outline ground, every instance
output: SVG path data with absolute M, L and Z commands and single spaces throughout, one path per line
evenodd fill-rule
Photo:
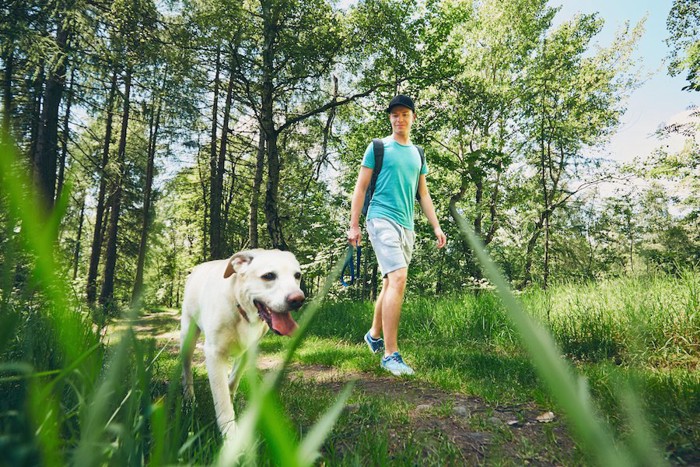
M 366 417 L 353 415 L 367 409 L 363 405 L 368 401 L 389 399 L 394 406 L 403 407 L 400 423 L 382 423 L 386 430 L 382 435 L 387 437 L 385 444 L 389 459 L 393 459 L 404 449 L 407 436 L 420 445 L 419 451 L 429 449 L 431 443 L 447 443 L 457 459 L 469 464 L 554 465 L 580 463 L 580 456 L 572 454 L 576 449 L 560 416 L 533 403 L 505 406 L 486 402 L 478 397 L 445 391 L 413 378 L 397 378 L 387 375 L 342 370 L 332 366 L 292 363 L 287 370 L 287 385 L 303 385 L 301 392 L 323 398 L 338 393 L 350 380 L 355 381 L 354 395 L 346 409 L 346 416 L 338 422 L 363 424 Z M 156 339 L 157 347 L 172 355 L 177 355 L 179 347 L 179 312 L 174 309 L 145 314 L 134 323 L 134 329 L 139 337 Z M 334 437 L 333 448 L 335 457 L 352 453 L 358 442 L 357 436 L 348 433 L 362 431 L 362 427 L 343 426 L 336 429 L 344 435 Z M 209 391 L 204 375 L 205 371 L 201 337 L 194 357 L 195 373 L 200 375 L 196 384 L 197 395 Z M 258 360 L 258 368 L 263 372 L 279 367 L 281 360 L 276 354 L 262 354 Z M 117 336 L 116 332 L 128 323 L 121 321 L 111 328 L 110 336 Z

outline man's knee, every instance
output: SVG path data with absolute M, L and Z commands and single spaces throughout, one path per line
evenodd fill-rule
M 407 279 L 407 268 L 401 268 L 391 272 L 387 276 L 388 284 L 390 287 L 397 288 L 403 290 L 405 287 Z

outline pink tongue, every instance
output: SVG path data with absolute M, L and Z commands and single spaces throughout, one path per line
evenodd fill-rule
M 283 335 L 289 335 L 297 329 L 298 325 L 294 320 L 289 312 L 281 313 L 271 312 L 272 328 L 276 331 Z

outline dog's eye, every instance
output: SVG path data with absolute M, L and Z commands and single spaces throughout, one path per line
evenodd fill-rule
M 297 272 L 297 274 L 296 272 L 294 276 L 295 278 L 295 279 L 299 280 L 301 277 L 301 273 Z
M 270 272 L 261 276 L 262 279 L 267 281 L 271 281 L 276 279 L 276 274 L 272 272 Z

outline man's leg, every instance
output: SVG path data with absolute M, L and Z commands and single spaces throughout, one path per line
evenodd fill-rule
M 400 269 L 390 272 L 385 279 L 384 285 L 381 295 L 381 305 L 380 312 L 385 345 L 385 357 L 398 351 L 398 330 L 402 305 L 407 277 L 407 268 L 400 268 Z M 377 314 L 375 306 L 375 319 Z
M 377 339 L 382 337 L 383 324 L 382 321 L 382 305 L 385 292 L 387 285 L 387 278 L 384 278 L 382 288 L 377 298 L 375 303 L 373 320 L 371 329 L 370 330 L 370 335 L 373 339 Z

